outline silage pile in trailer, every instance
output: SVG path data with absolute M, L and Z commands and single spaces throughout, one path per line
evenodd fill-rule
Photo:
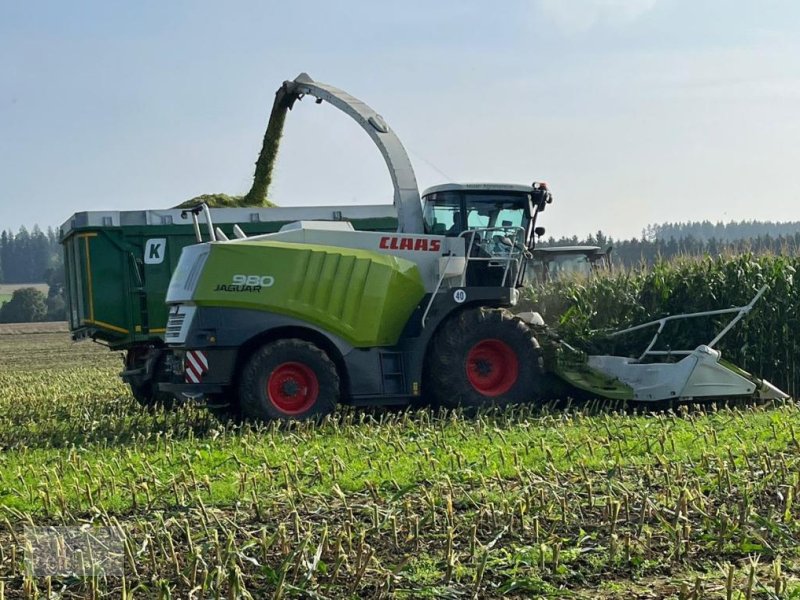
M 244 195 L 231 195 L 223 193 L 202 194 L 179 204 L 174 208 L 189 208 L 204 203 L 211 208 L 231 208 L 250 207 L 269 208 L 278 206 L 268 199 L 268 194 L 286 115 L 286 110 L 277 113 L 273 110 L 268 127 L 263 138 L 262 147 L 257 160 L 253 181 L 250 190 Z
M 178 205 L 174 208 L 189 208 L 204 203 L 211 208 L 235 208 L 248 207 L 269 208 L 277 206 L 277 205 L 265 198 L 258 203 L 248 204 L 246 200 L 247 196 L 233 196 L 222 193 L 216 193 L 214 194 L 204 194 L 190 199 Z
M 634 271 L 596 277 L 588 281 L 563 281 L 530 290 L 534 302 L 548 324 L 555 327 L 565 340 L 593 352 L 637 356 L 643 351 L 657 327 L 611 340 L 604 337 L 597 332 L 621 329 L 669 315 L 733 307 L 748 304 L 760 287 L 766 283 L 769 288 L 750 314 L 723 338 L 716 346 L 727 360 L 770 381 L 795 397 L 800 389 L 800 374 L 797 367 L 800 360 L 800 292 L 795 283 L 795 274 L 800 266 L 800 257 L 742 255 L 717 259 L 685 260 L 658 264 L 650 270 L 639 272 Z M 655 349 L 691 349 L 712 340 L 733 315 L 722 315 L 668 323 Z

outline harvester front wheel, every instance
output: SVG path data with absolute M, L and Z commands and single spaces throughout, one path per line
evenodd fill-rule
M 297 339 L 286 339 L 269 343 L 263 346 L 250 357 L 242 373 L 239 386 L 239 401 L 242 417 L 259 420 L 319 418 L 334 411 L 339 398 L 340 382 L 336 367 L 327 354 L 310 342 Z
M 476 308 L 465 310 L 445 322 L 435 336 L 428 359 L 425 386 L 434 403 L 440 406 L 473 408 L 536 401 L 540 399 L 543 374 L 543 363 L 540 347 L 531 329 L 522 321 L 503 309 Z

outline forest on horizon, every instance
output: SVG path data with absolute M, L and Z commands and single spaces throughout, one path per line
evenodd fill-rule
M 745 221 L 727 222 L 696 221 L 650 225 L 643 229 L 641 237 L 629 239 L 616 239 L 600 231 L 583 237 L 577 236 L 549 237 L 538 241 L 543 246 L 588 245 L 613 246 L 612 258 L 616 264 L 626 267 L 649 266 L 660 260 L 667 260 L 680 256 L 692 256 L 730 254 L 752 252 L 756 254 L 772 253 L 796 254 L 800 248 L 800 222 Z M 6 229 L 0 233 L 0 283 L 11 284 L 54 282 L 62 281 L 63 261 L 57 230 L 52 227 L 42 230 L 37 224 L 30 229 L 22 227 L 15 233 Z

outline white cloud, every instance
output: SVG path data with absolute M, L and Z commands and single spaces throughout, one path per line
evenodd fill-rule
M 598 24 L 624 24 L 634 21 L 654 7 L 658 0 L 538 0 L 540 10 L 561 29 L 568 33 L 577 33 L 586 31 Z

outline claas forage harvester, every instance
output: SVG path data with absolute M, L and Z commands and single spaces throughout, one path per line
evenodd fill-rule
M 357 230 L 347 219 L 297 219 L 274 232 L 255 235 L 235 226 L 226 233 L 214 225 L 212 213 L 200 205 L 183 213 L 192 223 L 196 244 L 184 245 L 166 290 L 168 317 L 163 335 L 152 339 L 122 374 L 146 404 L 169 398 L 227 405 L 254 419 L 299 419 L 327 415 L 340 403 L 367 405 L 403 404 L 423 400 L 445 407 L 479 407 L 541 401 L 555 391 L 641 402 L 730 397 L 784 398 L 784 392 L 722 360 L 714 346 L 725 333 L 752 309 L 763 288 L 748 306 L 666 318 L 640 326 L 656 329 L 651 343 L 639 357 L 588 356 L 556 338 L 537 313 L 518 311 L 527 265 L 537 237 L 545 233 L 536 220 L 553 199 L 547 184 L 443 184 L 419 193 L 414 171 L 400 140 L 379 114 L 349 94 L 302 74 L 278 89 L 258 165 L 271 169 L 282 130 L 287 112 L 305 95 L 330 104 L 351 116 L 376 144 L 388 168 L 394 188 L 395 231 Z M 670 320 L 731 313 L 732 321 L 715 340 L 690 350 L 663 352 L 655 349 L 658 336 Z

